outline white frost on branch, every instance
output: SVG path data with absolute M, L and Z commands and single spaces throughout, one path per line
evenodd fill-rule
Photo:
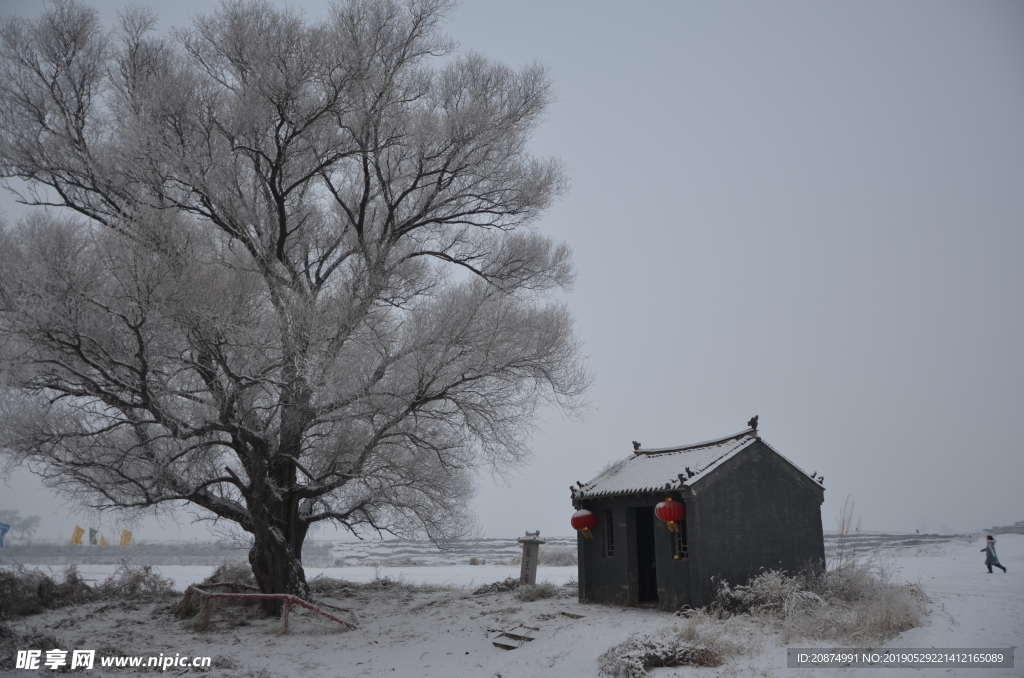
M 472 525 L 467 507 L 477 469 L 502 471 L 524 461 L 536 411 L 549 403 L 576 414 L 589 381 L 571 314 L 560 296 L 574 282 L 570 247 L 538 232 L 537 220 L 568 185 L 561 163 L 528 154 L 529 141 L 553 97 L 547 71 L 536 63 L 516 70 L 474 54 L 459 56 L 439 28 L 452 8 L 448 0 L 363 0 L 339 3 L 323 23 L 309 24 L 299 13 L 257 1 L 229 2 L 169 39 L 154 34 L 155 16 L 137 8 L 123 14 L 113 40 L 93 9 L 72 0 L 59 0 L 35 19 L 7 18 L 0 25 L 0 176 L 28 182 L 20 197 L 29 204 L 55 203 L 0 234 L 0 364 L 6 396 L 0 394 L 0 441 L 9 464 L 29 464 L 53 486 L 95 507 L 137 510 L 186 499 L 257 534 L 276 530 L 274 540 L 298 553 L 310 524 L 327 519 L 354 533 L 423 535 L 440 542 L 463 535 Z

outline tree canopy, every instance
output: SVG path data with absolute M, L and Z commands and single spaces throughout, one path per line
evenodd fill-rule
M 101 26 L 95 11 L 75 0 L 60 0 L 34 19 L 8 18 L 0 28 L 0 173 L 23 202 L 41 208 L 0 235 L 0 441 L 11 464 L 26 464 L 54 488 L 96 509 L 147 510 L 187 502 L 214 519 L 232 521 L 254 537 L 250 561 L 263 591 L 308 594 L 301 565 L 302 542 L 311 526 L 327 521 L 350 530 L 449 540 L 466 532 L 475 469 L 505 469 L 522 461 L 537 408 L 552 403 L 574 413 L 589 381 L 570 313 L 560 295 L 573 280 L 570 248 L 538 232 L 535 222 L 568 183 L 559 161 L 531 156 L 526 145 L 553 97 L 546 69 L 536 63 L 517 70 L 475 54 L 458 55 L 439 27 L 451 7 L 444 0 L 350 0 L 316 21 L 257 0 L 233 1 L 166 37 L 153 31 L 156 16 L 139 9 L 126 10 L 113 30 Z

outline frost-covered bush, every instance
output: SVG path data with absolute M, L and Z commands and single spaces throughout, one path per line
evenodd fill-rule
M 250 564 L 237 560 L 224 560 L 217 566 L 211 574 L 199 584 L 200 588 L 204 585 L 228 583 L 241 587 L 248 586 L 256 586 L 256 582 Z
M 807 586 L 808 577 L 788 577 L 784 571 L 768 570 L 755 577 L 746 585 L 731 586 L 724 580 L 713 578 L 716 587 L 711 606 L 711 610 L 719 616 L 726 616 L 738 614 L 784 613 L 796 606 L 801 607 L 824 603 L 823 599 Z
M 380 592 L 397 593 L 409 595 L 419 593 L 431 593 L 454 590 L 454 586 L 450 585 L 424 584 L 417 584 L 400 579 L 396 579 L 386 575 L 382 577 L 377 573 L 374 579 L 365 583 L 351 583 L 353 590 L 360 592 L 369 592 L 373 593 Z
M 520 585 L 518 579 L 510 576 L 504 580 L 480 586 L 473 591 L 473 595 L 484 595 L 514 591 L 518 589 Z
M 894 581 L 890 571 L 883 566 L 869 563 L 852 565 L 806 578 L 804 585 L 820 596 L 826 603 L 813 610 L 811 614 L 789 614 L 787 618 L 786 637 L 806 637 L 818 639 L 847 639 L 851 641 L 878 642 L 887 640 L 907 630 L 921 625 L 927 613 L 927 598 L 919 585 Z
M 516 593 L 516 598 L 522 601 L 527 602 L 534 601 L 539 599 L 555 597 L 559 595 L 559 591 L 556 586 L 547 582 L 534 585 L 523 585 L 519 587 Z
M 571 595 L 577 585 L 573 579 L 565 585 L 560 587 L 548 582 L 532 585 L 521 585 L 518 578 L 509 576 L 504 580 L 480 586 L 473 591 L 473 595 L 484 595 L 513 592 L 518 600 L 528 602 L 540 599 L 556 597 L 563 595 Z
M 809 572 L 793 577 L 776 570 L 764 571 L 745 585 L 731 586 L 726 582 L 718 580 L 710 611 L 720 617 L 742 614 L 766 616 L 781 622 L 784 639 L 803 638 L 874 642 L 884 641 L 921 624 L 927 612 L 927 599 L 919 585 L 895 582 L 886 568 L 874 564 L 853 562 L 835 570 Z
M 722 650 L 703 640 L 700 635 L 688 628 L 681 633 L 677 628 L 666 629 L 659 633 L 651 634 L 634 634 L 626 641 L 609 649 L 598 658 L 600 674 L 612 678 L 643 678 L 651 668 L 684 666 L 688 665 L 710 667 L 719 666 L 723 662 Z
M 105 598 L 114 597 L 120 599 L 130 599 L 149 598 L 169 595 L 173 593 L 173 581 L 154 572 L 150 565 L 132 566 L 126 561 L 121 561 L 113 575 L 100 585 L 97 589 L 98 593 Z
M 20 636 L 4 623 L 0 620 L 0 670 L 13 670 L 15 667 L 15 660 L 16 652 L 20 645 Z M 21 649 L 26 649 L 22 646 Z
M 91 601 L 95 598 L 95 591 L 82 579 L 74 565 L 68 565 L 64 572 L 63 581 L 58 582 L 49 576 L 37 570 L 29 570 L 20 564 L 10 569 L 0 570 L 0 619 L 9 619 L 39 613 L 43 611 Z
M 353 590 L 353 584 L 345 580 L 328 577 L 321 574 L 315 577 L 308 582 L 310 590 L 315 596 L 348 596 L 352 594 Z
M 249 565 L 238 560 L 224 560 L 213 571 L 210 575 L 197 585 L 199 589 L 214 584 L 232 584 L 240 590 L 246 587 L 255 587 L 256 583 Z M 172 613 L 179 619 L 186 619 L 195 617 L 200 610 L 201 596 L 194 588 L 188 587 L 181 599 L 172 609 Z M 239 599 L 218 599 L 216 605 L 243 606 L 252 606 L 258 604 L 258 601 Z M 200 620 L 200 627 L 204 624 L 205 620 Z

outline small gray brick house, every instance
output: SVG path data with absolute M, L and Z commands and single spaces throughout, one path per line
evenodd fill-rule
M 735 584 L 744 583 L 763 568 L 797 572 L 806 567 L 821 567 L 825 559 L 820 508 L 824 498 L 824 487 L 762 440 L 754 427 L 728 437 L 684 446 L 645 450 L 636 443 L 634 453 L 583 485 L 571 488 L 573 507 L 592 511 L 598 518 L 589 538 L 578 534 L 579 601 L 627 605 L 655 605 L 671 611 L 687 604 L 698 608 L 711 602 L 714 576 Z M 683 503 L 686 515 L 675 532 L 655 516 L 655 505 L 669 498 Z

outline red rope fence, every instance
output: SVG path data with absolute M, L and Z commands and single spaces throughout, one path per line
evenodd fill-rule
M 354 625 L 341 619 L 298 597 L 290 594 L 268 594 L 251 592 L 260 590 L 252 586 L 227 583 L 216 583 L 204 585 L 208 587 L 234 587 L 246 589 L 250 592 L 238 593 L 206 591 L 196 586 L 191 586 L 200 596 L 200 615 L 199 628 L 206 628 L 209 622 L 210 614 L 210 600 L 214 598 L 264 600 L 271 599 L 284 601 L 284 605 L 282 617 L 282 633 L 286 635 L 289 631 L 289 618 L 291 606 L 295 604 L 310 610 L 328 619 L 343 625 L 350 629 L 357 629 Z M 348 611 L 332 606 L 327 606 L 340 611 Z

